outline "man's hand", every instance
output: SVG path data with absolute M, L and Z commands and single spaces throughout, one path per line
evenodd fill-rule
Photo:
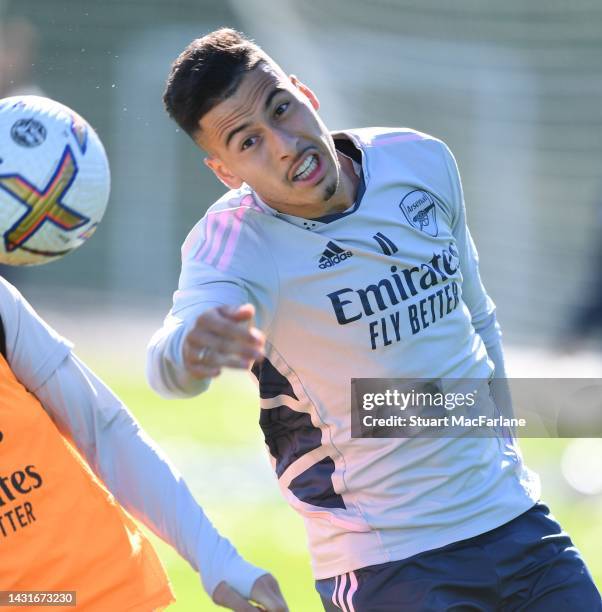
M 196 378 L 214 377 L 220 374 L 222 367 L 249 369 L 255 360 L 263 358 L 265 342 L 265 335 L 251 324 L 255 313 L 253 305 L 246 304 L 238 307 L 220 306 L 209 310 L 200 315 L 184 340 L 183 351 L 184 364 L 188 372 Z
M 285 602 L 277 582 L 271 574 L 265 574 L 256 580 L 253 586 L 250 599 L 246 600 L 225 582 L 220 582 L 213 594 L 213 600 L 216 604 L 237 612 L 257 612 L 261 610 L 268 612 L 288 612 L 288 608 Z

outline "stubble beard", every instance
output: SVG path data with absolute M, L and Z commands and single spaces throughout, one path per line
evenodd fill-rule
M 325 187 L 324 192 L 324 201 L 327 202 L 334 196 L 337 191 L 338 187 L 338 180 L 335 180 L 330 184 Z
M 325 186 L 324 191 L 324 196 L 323 198 L 324 202 L 328 202 L 337 192 L 340 186 L 341 180 L 341 175 L 339 170 L 337 169 L 336 175 L 337 176 L 333 178 L 332 182 Z

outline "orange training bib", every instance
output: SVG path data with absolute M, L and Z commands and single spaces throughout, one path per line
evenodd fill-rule
M 103 486 L 77 452 L 60 433 L 35 396 L 27 391 L 14 375 L 5 359 L 0 354 L 0 590 L 63 590 L 76 591 L 77 608 L 91 612 L 126 611 L 146 612 L 167 606 L 174 599 L 165 572 L 151 545 L 135 524 Z

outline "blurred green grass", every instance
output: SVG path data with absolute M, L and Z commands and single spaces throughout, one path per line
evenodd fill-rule
M 208 393 L 193 400 L 169 401 L 161 399 L 150 390 L 140 375 L 132 375 L 107 363 L 95 365 L 96 370 L 131 409 L 148 433 L 162 445 L 190 483 L 197 498 L 212 521 L 237 547 L 248 560 L 272 572 L 277 577 L 292 612 L 314 612 L 322 609 L 313 585 L 302 520 L 279 498 L 275 477 L 264 476 L 270 472 L 258 423 L 258 405 L 253 384 L 247 375 L 228 373 L 216 381 Z M 543 498 L 583 554 L 598 585 L 602 585 L 602 520 L 602 496 L 584 496 L 577 493 L 565 482 L 560 469 L 560 458 L 568 440 L 522 440 L 521 446 L 528 465 L 540 474 L 543 484 Z M 166 544 L 151 536 L 166 567 L 178 600 L 169 611 L 208 611 L 217 609 L 206 595 L 195 572 Z M 252 466 L 241 471 L 241 479 L 256 471 L 255 460 L 264 477 L 259 491 L 247 498 L 232 494 L 241 484 L 253 487 L 253 482 L 217 482 L 210 477 L 215 470 L 218 479 L 238 479 L 236 462 L 242 456 L 236 454 L 243 448 L 243 461 L 253 460 Z M 230 471 L 223 472 L 230 451 L 233 457 Z M 203 453 L 198 465 L 194 465 L 196 451 Z

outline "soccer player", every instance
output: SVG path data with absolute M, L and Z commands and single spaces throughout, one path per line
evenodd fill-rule
M 182 248 L 182 270 L 172 309 L 149 345 L 147 371 L 152 387 L 167 398 L 200 394 L 224 367 L 250 368 L 258 379 L 261 402 L 260 422 L 282 494 L 305 519 L 317 588 L 326 609 L 366 611 L 471 610 L 602 610 L 599 594 L 577 550 L 541 502 L 537 477 L 527 470 L 513 441 L 499 437 L 417 437 L 402 439 L 355 438 L 351 436 L 350 385 L 351 378 L 487 379 L 505 376 L 501 342 L 493 304 L 480 281 L 476 251 L 467 228 L 461 184 L 455 160 L 444 142 L 409 129 L 367 128 L 330 133 L 319 117 L 317 96 L 294 76 L 289 76 L 255 44 L 231 29 L 220 29 L 192 42 L 173 63 L 164 98 L 168 113 L 204 152 L 206 164 L 229 189 L 191 231 Z
M 200 573 L 205 588 L 216 603 L 241 612 L 257 610 L 248 599 L 264 605 L 261 609 L 277 611 L 287 610 L 273 576 L 243 560 L 228 540 L 218 534 L 192 496 L 185 482 L 111 391 L 72 353 L 70 344 L 42 321 L 13 286 L 0 277 L 0 549 L 0 589 L 11 592 L 17 603 L 36 603 L 21 591 L 75 591 L 76 608 L 89 611 L 126 610 L 145 612 L 162 608 L 174 600 L 163 567 L 147 539 L 121 506 L 171 545 Z M 54 602 L 68 605 L 67 594 L 57 594 Z

